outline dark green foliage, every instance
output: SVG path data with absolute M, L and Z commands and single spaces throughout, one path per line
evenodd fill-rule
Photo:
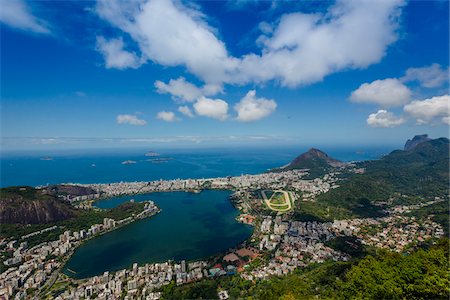
M 448 299 L 450 295 L 449 285 L 450 283 L 449 278 L 448 239 L 445 239 L 435 246 L 426 251 L 424 250 L 419 250 L 408 256 L 404 256 L 396 253 L 390 253 L 386 252 L 377 257 L 368 256 L 350 270 L 345 276 L 345 280 L 341 286 L 343 297 L 354 297 L 360 299 L 364 298 L 371 299 Z
M 379 160 L 366 162 L 361 165 L 366 168 L 366 173 L 363 177 L 367 176 L 371 179 L 382 185 L 385 190 L 390 191 L 394 191 L 405 194 L 428 196 L 430 197 L 444 195 L 448 193 L 449 172 L 449 140 L 446 138 L 440 138 L 419 144 L 412 151 L 404 151 L 396 150 Z
M 356 237 L 352 236 L 343 236 L 341 237 L 337 237 L 326 242 L 325 243 L 326 246 L 347 254 L 354 258 L 361 258 L 369 254 L 375 254 L 375 249 L 362 244 Z
M 106 210 L 98 210 L 86 211 L 81 214 L 76 218 L 62 222 L 61 225 L 68 229 L 65 230 L 79 231 L 80 230 L 89 228 L 91 225 L 103 223 L 103 218 L 111 218 L 115 220 L 123 219 L 143 211 L 144 203 L 136 203 L 126 202 L 114 208 Z
M 205 280 L 179 287 L 172 285 L 163 288 L 163 299 L 217 299 L 217 290 L 224 289 L 228 291 L 231 299 L 334 299 L 448 299 L 450 295 L 449 284 L 449 244 L 448 239 L 441 239 L 438 244 L 433 246 L 426 250 L 420 249 L 407 256 L 384 251 L 373 256 L 369 255 L 358 262 L 329 262 L 314 265 L 297 270 L 293 273 L 282 277 L 274 277 L 268 280 L 251 282 L 236 276 Z
M 84 229 L 88 229 L 91 225 L 103 223 L 103 218 L 111 218 L 117 220 L 123 219 L 143 211 L 144 204 L 127 202 L 120 205 L 114 208 L 106 210 L 100 210 L 80 211 L 76 217 L 68 220 L 56 222 L 48 224 L 35 224 L 31 225 L 13 224 L 2 224 L 0 235 L 2 237 L 7 237 L 15 239 L 20 239 L 21 236 L 46 228 L 56 225 L 59 226 L 57 229 L 31 237 L 26 239 L 30 247 L 46 241 L 56 240 L 65 230 L 78 231 Z
M 416 203 L 417 199 L 425 198 L 432 201 L 435 196 L 448 195 L 449 169 L 449 139 L 441 138 L 419 144 L 413 150 L 407 151 L 396 150 L 379 160 L 360 163 L 358 167 L 365 167 L 365 173 L 352 175 L 340 183 L 340 187 L 318 196 L 316 201 L 323 205 L 338 208 L 347 212 L 346 217 L 377 217 L 382 215 L 382 209 L 373 203 L 386 201 L 392 197 L 400 198 L 394 204 L 406 204 Z M 343 215 L 328 215 L 333 218 L 339 218 Z M 400 195 L 418 196 L 416 197 L 400 197 Z M 322 213 L 317 213 L 321 217 L 327 217 Z
M 194 284 L 187 285 L 178 287 L 173 283 L 168 285 L 163 288 L 164 299 L 217 299 L 217 290 L 218 284 L 215 280 L 211 279 L 206 279 L 208 280 L 203 280 Z
M 41 191 L 29 186 L 16 186 L 12 187 L 0 188 L 0 198 L 7 198 L 20 197 L 29 200 L 45 200 L 51 198 L 50 196 L 46 194 Z

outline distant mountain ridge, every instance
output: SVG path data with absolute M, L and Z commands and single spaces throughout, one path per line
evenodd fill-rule
M 334 206 L 351 213 L 358 217 L 369 217 L 376 216 L 381 210 L 373 204 L 380 202 L 385 202 L 396 198 L 399 204 L 411 204 L 403 195 L 418 197 L 431 200 L 437 197 L 445 198 L 448 193 L 449 171 L 449 138 L 438 138 L 422 142 L 409 150 L 395 150 L 380 159 L 355 163 L 357 167 L 366 170 L 361 174 L 354 174 L 341 182 L 339 187 L 317 197 L 316 201 L 326 206 Z
M 405 144 L 404 149 L 405 151 L 409 151 L 413 149 L 418 145 L 424 142 L 426 142 L 431 140 L 433 139 L 429 138 L 427 134 L 422 134 L 424 135 L 417 135 L 412 139 L 408 139 L 406 143 Z

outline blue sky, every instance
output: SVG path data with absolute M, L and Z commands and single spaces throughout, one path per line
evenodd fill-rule
M 448 72 L 449 42 L 448 1 L 262 1 L 172 1 L 150 0 L 128 1 L 17 1 L 1 0 L 2 9 L 0 13 L 2 149 L 22 149 L 111 145 L 173 145 L 177 144 L 210 145 L 270 144 L 337 145 L 399 145 L 415 134 L 428 133 L 433 137 L 448 136 L 449 112 Z

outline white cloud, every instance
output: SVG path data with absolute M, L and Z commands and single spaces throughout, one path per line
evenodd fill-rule
M 37 33 L 41 33 L 46 34 L 51 33 L 44 21 L 37 18 L 31 14 L 30 9 L 24 1 L 20 0 L 0 0 L 0 22 L 12 27 Z
M 236 104 L 234 108 L 238 112 L 237 120 L 245 122 L 255 121 L 266 117 L 275 111 L 277 105 L 274 100 L 269 100 L 265 98 L 257 98 L 255 90 L 251 90 L 241 99 L 239 103 Z
M 357 103 L 371 103 L 376 104 L 382 107 L 389 107 L 400 106 L 405 104 L 410 101 L 411 95 L 411 91 L 401 82 L 398 79 L 392 78 L 381 80 L 377 80 L 370 83 L 365 83 L 360 86 L 357 90 L 353 91 L 351 95 L 350 100 Z
M 184 77 L 180 77 L 177 79 L 171 79 L 167 84 L 161 81 L 155 81 L 155 85 L 158 93 L 164 94 L 169 93 L 176 100 L 188 102 L 192 102 L 196 100 L 202 96 L 207 96 L 214 95 L 218 93 L 222 92 L 222 86 L 215 84 L 209 84 L 205 85 L 201 88 L 198 87 L 189 82 L 186 81 Z
M 160 120 L 162 120 L 168 122 L 173 122 L 178 120 L 178 119 L 173 112 L 169 111 L 160 111 L 162 112 L 158 112 L 156 118 Z
M 450 100 L 450 95 L 445 95 L 441 96 L 438 96 L 423 100 L 416 100 L 404 106 L 404 111 L 410 115 L 415 118 L 418 124 L 425 124 L 439 122 L 439 121 L 443 123 L 448 124 L 450 114 L 449 110 Z
M 184 115 L 190 118 L 193 118 L 194 116 L 193 112 L 191 110 L 188 106 L 180 106 L 179 108 L 178 106 L 178 111 Z
M 249 81 L 262 82 L 273 79 L 279 80 L 283 85 L 294 86 L 301 84 L 308 84 L 322 80 L 327 75 L 343 69 L 355 69 L 364 68 L 374 63 L 379 62 L 384 55 L 387 47 L 397 39 L 396 30 L 398 25 L 397 18 L 399 14 L 399 9 L 405 1 L 357 1 L 346 1 L 338 0 L 325 15 L 296 13 L 286 14 L 282 17 L 272 36 L 265 41 L 266 46 L 260 55 L 251 54 L 244 56 L 239 68 L 239 72 L 235 78 L 242 81 Z
M 141 119 L 140 119 L 135 115 L 122 114 L 117 116 L 117 123 L 120 124 L 125 124 L 136 125 L 141 126 L 146 125 L 147 122 L 145 120 Z
M 105 60 L 106 68 L 115 68 L 120 69 L 133 68 L 137 68 L 144 62 L 139 59 L 135 53 L 124 50 L 124 43 L 121 38 L 117 39 L 113 39 L 107 40 L 104 37 L 100 36 L 97 39 L 97 49 L 103 56 Z
M 450 116 L 445 116 L 447 117 L 444 117 L 441 119 L 442 123 L 447 124 L 445 125 L 450 125 Z
M 420 68 L 410 68 L 405 72 L 405 76 L 401 78 L 404 82 L 415 81 L 419 81 L 423 87 L 432 88 L 438 87 L 442 85 L 449 80 L 448 70 L 442 69 L 439 64 L 435 63 L 429 66 Z
M 395 116 L 394 114 L 385 110 L 379 110 L 375 113 L 373 113 L 368 116 L 367 120 L 366 120 L 368 125 L 372 127 L 379 127 L 386 128 L 395 127 L 400 125 L 404 123 L 406 121 L 401 117 Z
M 99 0 L 97 7 L 97 11 L 100 16 L 130 35 L 138 44 L 142 53 L 151 60 L 165 66 L 174 66 L 183 65 L 191 72 L 205 81 L 216 82 L 223 80 L 226 70 L 232 66 L 224 44 L 215 35 L 212 30 L 205 22 L 200 12 L 184 6 L 180 2 L 174 3 L 172 1 L 164 0 L 134 1 L 135 2 L 112 0 Z
M 203 15 L 199 11 L 168 0 L 147 0 L 139 1 L 99 0 L 97 7 L 97 13 L 112 24 L 130 35 L 146 58 L 165 66 L 185 66 L 189 72 L 208 83 L 223 83 L 240 84 L 275 80 L 286 86 L 294 86 L 313 83 L 321 80 L 327 75 L 340 70 L 364 68 L 381 60 L 385 53 L 387 47 L 397 39 L 398 16 L 404 0 L 381 1 L 365 0 L 338 1 L 324 14 L 309 14 L 297 13 L 285 14 L 274 28 L 273 34 L 265 28 L 267 35 L 263 38 L 259 38 L 265 45 L 260 54 L 249 53 L 240 58 L 230 56 L 225 45 L 217 36 L 214 29 L 208 26 Z
M 202 94 L 201 89 L 194 85 L 188 82 L 186 82 L 185 78 L 181 77 L 177 79 L 171 79 L 168 84 L 165 83 L 159 80 L 155 82 L 155 87 L 157 88 L 157 92 L 163 94 L 168 93 L 177 99 L 184 101 L 191 102 L 199 98 Z
M 265 34 L 271 34 L 273 31 L 273 27 L 268 23 L 264 21 L 259 23 L 258 27 L 261 32 Z
M 212 99 L 202 96 L 194 105 L 194 109 L 197 115 L 204 116 L 217 119 L 223 121 L 228 118 L 228 103 L 223 100 L 219 99 Z

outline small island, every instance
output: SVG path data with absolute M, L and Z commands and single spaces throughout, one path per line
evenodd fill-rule
M 150 151 L 146 153 L 145 156 L 150 157 L 156 157 L 160 156 L 160 154 L 156 152 L 152 151 Z
M 40 160 L 45 161 L 51 161 L 54 159 L 52 157 L 48 156 L 43 156 L 45 157 L 41 157 Z

